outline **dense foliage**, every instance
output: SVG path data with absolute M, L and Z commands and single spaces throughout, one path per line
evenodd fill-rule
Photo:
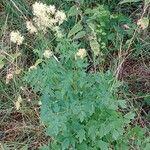
M 65 3 L 61 6 L 62 1 L 44 0 L 45 4 L 41 2 L 36 2 L 32 5 L 32 9 L 27 10 L 23 17 L 26 22 L 21 27 L 21 33 L 17 30 L 10 33 L 10 41 L 15 51 L 10 60 L 14 70 L 10 70 L 6 75 L 6 85 L 12 80 L 19 71 L 18 63 L 21 49 L 23 50 L 25 56 L 31 56 L 27 59 L 30 61 L 25 68 L 23 75 L 22 84 L 37 95 L 40 107 L 40 122 L 45 128 L 45 134 L 51 138 L 51 142 L 41 146 L 41 150 L 114 150 L 124 150 L 128 149 L 149 150 L 150 146 L 149 130 L 145 127 L 141 127 L 134 122 L 137 115 L 137 109 L 126 101 L 122 93 L 125 87 L 123 82 L 119 81 L 120 70 L 125 60 L 133 53 L 132 57 L 138 57 L 142 41 L 140 37 L 144 34 L 142 30 L 148 29 L 149 21 L 148 17 L 141 16 L 136 24 L 132 19 L 120 11 L 116 11 L 115 4 L 125 4 L 129 1 L 113 2 L 97 0 L 98 1 L 79 0 L 75 1 L 71 0 L 65 0 Z M 0 60 L 1 61 L 0 68 L 3 68 L 7 63 L 6 58 L 4 53 Z M 20 94 L 15 106 L 18 111 L 21 107 L 22 99 Z M 143 6 L 146 14 L 148 2 L 146 0 Z M 9 13 L 10 9 L 6 4 L 6 9 Z M 26 6 L 26 10 L 30 6 Z M 143 49 L 146 48 L 144 44 Z M 15 5 L 18 10 L 19 8 Z
M 112 75 L 109 71 L 105 73 L 100 72 L 96 72 L 86 73 L 87 64 L 85 59 L 83 60 L 79 58 L 76 60 L 74 56 L 77 48 L 77 45 L 71 43 L 67 40 L 59 41 L 57 49 L 60 54 L 60 60 L 58 61 L 53 58 L 46 60 L 40 65 L 35 69 L 33 70 L 27 75 L 26 80 L 33 87 L 36 92 L 40 92 L 41 97 L 40 99 L 42 103 L 41 108 L 41 120 L 46 126 L 46 134 L 52 136 L 53 140 L 52 144 L 50 149 L 67 149 L 69 148 L 81 150 L 84 149 L 100 149 L 105 150 L 110 147 L 118 149 L 128 149 L 130 140 L 124 141 L 124 135 L 126 131 L 124 130 L 129 126 L 130 120 L 134 118 L 134 113 L 130 112 L 126 114 L 124 114 L 118 111 L 119 108 L 126 108 L 125 101 L 117 99 L 117 94 L 116 96 L 117 89 L 120 84 Z M 133 135 L 138 133 L 133 131 Z M 144 146 L 144 145 L 139 144 L 139 147 Z

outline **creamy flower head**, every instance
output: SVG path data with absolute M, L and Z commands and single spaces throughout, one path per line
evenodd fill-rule
M 22 37 L 19 31 L 12 31 L 10 34 L 10 41 L 17 44 L 17 45 L 21 45 L 24 39 L 23 35 Z
M 29 71 L 34 70 L 32 69 L 37 69 L 37 66 L 35 65 L 31 66 L 30 65 Z
M 55 14 L 56 9 L 54 5 L 50 5 L 48 6 L 47 7 L 47 11 L 46 9 L 47 13 L 49 13 L 53 15 Z
M 35 2 L 32 6 L 33 10 L 33 14 L 34 16 L 33 21 L 39 31 L 40 30 L 46 32 L 48 28 L 52 29 L 53 28 L 59 24 L 59 25 L 63 23 L 64 20 L 66 20 L 66 16 L 64 12 L 62 11 L 56 10 L 55 6 L 53 5 L 47 5 L 40 2 Z
M 47 5 L 39 2 L 35 2 L 32 6 L 33 10 L 33 13 L 35 17 L 34 16 L 33 20 L 38 28 L 39 29 L 45 31 L 46 29 L 49 25 L 49 17 L 47 11 Z
M 35 2 L 32 6 L 33 10 L 33 14 L 36 16 L 44 16 L 46 12 L 47 6 L 47 5 L 40 2 Z
M 31 21 L 27 21 L 26 23 L 26 27 L 27 29 L 31 34 L 36 33 L 37 33 L 37 29 L 36 28 Z
M 53 30 L 55 33 L 55 34 L 58 38 L 62 38 L 63 36 L 62 32 L 59 26 L 55 26 L 53 29 Z
M 58 10 L 55 15 L 55 19 L 59 22 L 59 25 L 63 23 L 66 19 L 66 16 L 64 12 L 62 11 L 60 11 Z
M 87 54 L 85 49 L 83 48 L 79 49 L 78 50 L 78 51 L 75 56 L 75 58 L 80 57 L 82 60 L 85 56 L 86 57 Z
M 8 84 L 11 79 L 13 79 L 14 74 L 12 73 L 8 73 L 6 77 L 6 84 Z
M 149 25 L 149 19 L 145 17 L 142 18 L 137 21 L 137 25 L 143 29 L 143 30 L 147 28 Z
M 50 58 L 53 54 L 54 53 L 50 50 L 45 50 L 43 54 L 44 57 L 46 58 Z

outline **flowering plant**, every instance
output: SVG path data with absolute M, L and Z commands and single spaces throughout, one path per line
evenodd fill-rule
M 47 5 L 39 2 L 35 2 L 32 6 L 33 10 L 33 15 L 34 15 L 32 23 L 31 21 L 28 21 L 26 22 L 28 31 L 32 34 L 32 33 L 36 33 L 39 29 L 40 30 L 44 32 L 46 32 L 48 28 L 54 31 L 58 32 L 59 28 L 59 24 L 60 26 L 64 21 L 65 19 L 66 21 L 66 16 L 64 12 L 62 11 L 56 10 L 55 6 L 53 5 Z M 34 22 L 35 26 L 33 24 Z
M 103 53 L 107 48 L 107 44 L 113 41 L 115 34 L 112 30 L 116 29 L 115 26 L 118 23 L 117 16 L 113 15 L 101 5 L 96 8 L 83 11 L 79 10 L 74 12 L 69 11 L 68 16 L 72 17 L 77 16 L 75 20 L 75 24 L 71 25 L 71 29 L 64 34 L 61 29 L 61 26 L 67 18 L 64 12 L 56 9 L 55 5 L 47 5 L 40 2 L 35 2 L 32 6 L 33 18 L 26 22 L 26 27 L 29 33 L 36 37 L 35 40 L 36 46 L 33 50 L 38 58 L 33 66 L 31 66 L 24 79 L 40 97 L 41 115 L 41 122 L 46 126 L 46 134 L 52 137 L 52 142 L 45 148 L 55 150 L 61 149 L 94 150 L 101 149 L 101 150 L 114 149 L 129 149 L 130 138 L 137 134 L 134 130 L 132 134 L 128 131 L 131 121 L 135 117 L 135 113 L 125 111 L 125 114 L 118 110 L 121 108 L 126 109 L 127 107 L 125 101 L 119 100 L 117 93 L 121 83 L 114 77 L 110 71 L 102 72 L 97 66 L 103 59 Z M 10 41 L 18 45 L 23 44 L 24 38 L 19 31 L 13 31 L 10 35 Z M 50 43 L 49 35 L 54 38 Z M 109 24 L 110 22 L 110 18 L 114 25 Z M 110 31 L 113 38 L 109 37 Z M 141 148 L 144 145 L 139 144 Z M 11 74 L 8 78 L 12 78 Z M 99 63 L 99 58 L 101 59 Z

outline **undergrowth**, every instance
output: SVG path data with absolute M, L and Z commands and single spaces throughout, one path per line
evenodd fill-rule
M 98 0 L 41 0 L 40 2 L 25 0 L 2 0 L 0 11 L 1 19 L 0 24 L 1 28 L 0 33 L 1 37 L 0 50 L 0 75 L 1 79 L 0 86 L 0 145 L 1 149 L 17 149 L 66 150 L 111 150 L 150 150 L 150 137 L 149 128 L 150 114 L 149 110 L 150 106 L 149 97 L 150 88 L 149 57 L 150 44 L 149 41 L 149 1 L 131 0 L 116 1 Z

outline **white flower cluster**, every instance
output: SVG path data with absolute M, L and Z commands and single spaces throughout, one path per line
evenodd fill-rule
M 86 57 L 87 54 L 85 49 L 84 48 L 80 48 L 80 50 L 79 48 L 75 56 L 76 60 L 78 56 L 80 58 L 83 59 L 85 57 Z
M 17 44 L 17 45 L 21 45 L 24 39 L 24 38 L 20 33 L 18 30 L 16 31 L 12 31 L 10 34 L 10 41 Z
M 33 23 L 28 21 L 26 24 L 26 26 L 28 30 L 31 34 L 37 32 L 37 30 L 40 30 L 46 32 L 49 27 L 52 30 L 56 27 L 60 25 L 66 20 L 66 16 L 64 12 L 59 10 L 56 10 L 55 6 L 53 5 L 47 5 L 40 2 L 35 2 L 32 6 L 34 18 L 33 19 Z
M 26 24 L 27 29 L 31 34 L 36 33 L 37 33 L 37 29 L 36 28 L 31 21 L 27 21 Z
M 149 26 L 149 19 L 145 17 L 142 18 L 137 21 L 137 25 L 142 29 L 144 30 L 145 29 Z
M 43 54 L 44 57 L 47 58 L 51 58 L 49 57 L 53 56 L 53 52 L 50 50 L 45 50 Z

